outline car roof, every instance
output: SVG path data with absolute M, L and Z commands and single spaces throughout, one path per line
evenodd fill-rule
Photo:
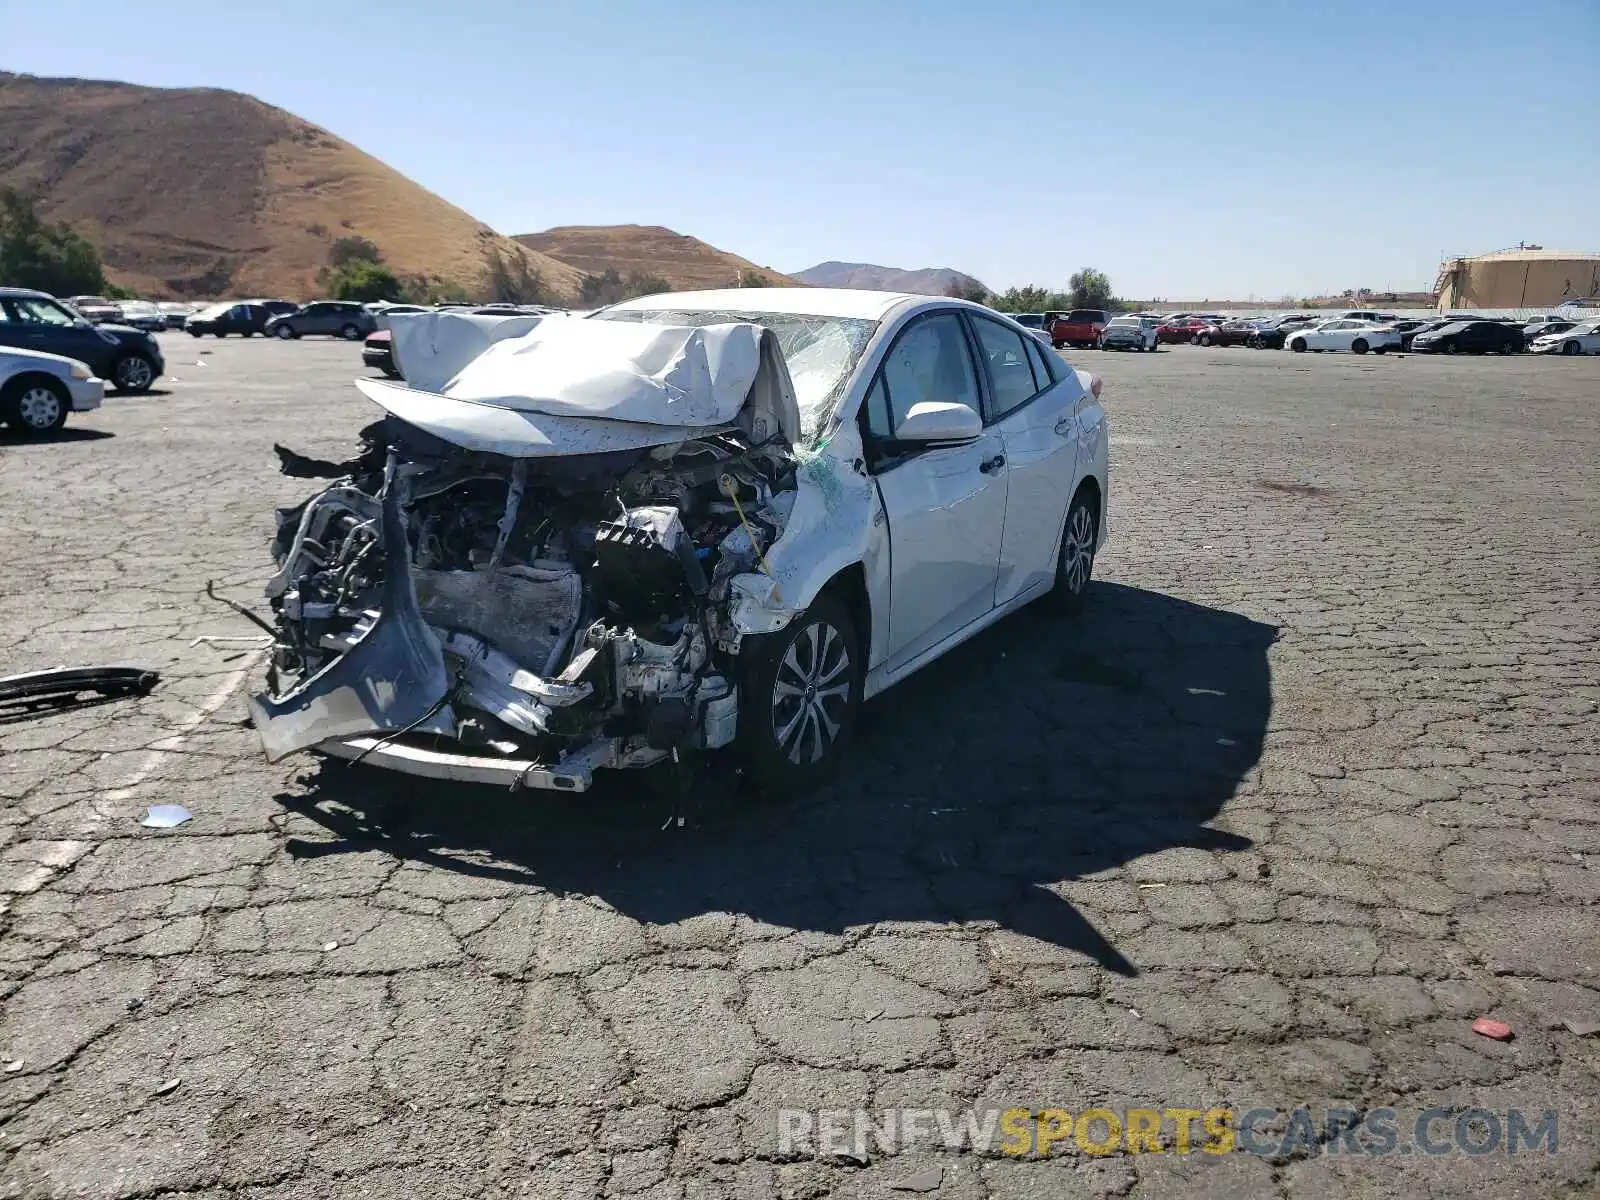
M 966 303 L 949 298 L 855 289 L 814 288 L 740 288 L 659 294 L 627 300 L 611 306 L 611 311 L 740 311 L 877 320 L 909 301 L 944 301 L 953 305 Z
M 56 299 L 51 294 L 41 291 L 30 289 L 11 287 L 0 287 L 0 298 Z

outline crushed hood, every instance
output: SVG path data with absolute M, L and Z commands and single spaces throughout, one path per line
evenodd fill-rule
M 775 335 L 751 323 L 733 323 L 696 327 L 562 317 L 474 318 L 432 313 L 392 315 L 394 353 L 407 382 L 401 385 L 358 379 L 359 390 L 395 416 L 464 448 L 526 458 L 665 445 L 713 429 L 741 425 L 758 443 L 779 434 L 792 445 L 799 438 L 799 414 L 791 380 Z

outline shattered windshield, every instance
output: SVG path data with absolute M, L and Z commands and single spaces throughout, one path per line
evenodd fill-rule
M 875 320 L 750 311 L 612 310 L 596 314 L 595 319 L 696 327 L 741 322 L 756 324 L 774 332 L 782 349 L 795 390 L 803 434 L 808 441 L 816 435 L 835 406 L 876 327 Z

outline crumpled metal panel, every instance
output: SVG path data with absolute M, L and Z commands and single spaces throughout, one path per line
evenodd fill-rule
M 385 563 L 385 580 L 381 613 L 370 632 L 348 652 L 282 698 L 263 692 L 249 699 L 250 712 L 269 762 L 328 740 L 366 733 L 398 731 L 424 719 L 446 696 L 451 685 L 439 643 L 423 620 L 412 579 L 396 481 L 385 488 L 382 507 L 382 540 Z

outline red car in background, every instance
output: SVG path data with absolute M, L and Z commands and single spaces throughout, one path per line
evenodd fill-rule
M 1092 309 L 1076 309 L 1056 318 L 1050 325 L 1050 335 L 1053 346 L 1058 349 L 1065 345 L 1080 347 L 1093 347 L 1098 344 L 1100 336 L 1111 316 L 1108 311 Z
M 1258 329 L 1254 321 L 1230 320 L 1225 322 L 1209 322 L 1197 334 L 1198 344 L 1204 346 L 1231 346 L 1248 344 Z
M 1191 343 L 1198 344 L 1200 334 L 1212 325 L 1212 319 L 1207 317 L 1188 316 L 1167 321 L 1159 326 L 1157 332 L 1159 342 L 1167 344 L 1182 343 Z

